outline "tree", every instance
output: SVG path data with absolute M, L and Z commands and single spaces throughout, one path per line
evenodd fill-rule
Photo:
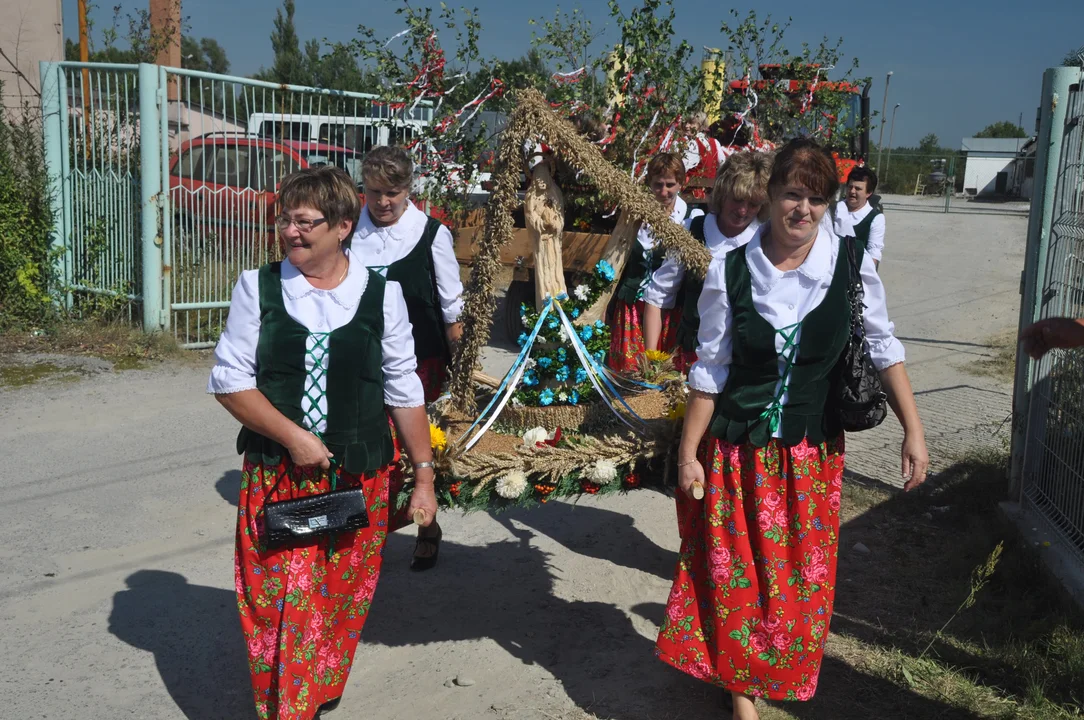
M 941 153 L 940 141 L 937 135 L 933 133 L 929 133 L 920 140 L 919 145 L 919 153 L 926 154 L 932 155 Z
M 294 22 L 295 8 L 295 0 L 284 0 L 282 8 L 276 10 L 274 29 L 271 35 L 271 41 L 274 54 L 274 62 L 265 79 L 284 84 L 308 84 L 309 79 Z
M 1084 67 L 1084 46 L 1080 47 L 1070 51 L 1065 55 L 1062 61 L 1062 65 L 1068 67 Z
M 1023 128 L 1016 124 L 1009 121 L 999 121 L 989 125 L 973 136 L 979 138 L 1026 138 L 1027 134 Z

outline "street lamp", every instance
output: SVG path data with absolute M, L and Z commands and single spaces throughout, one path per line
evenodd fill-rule
M 883 142 L 884 118 L 886 114 L 890 80 L 894 72 L 888 71 L 886 78 L 886 87 L 883 102 L 880 127 L 878 143 L 877 171 L 880 169 L 881 154 L 883 149 Z
M 893 110 L 890 126 L 890 138 L 888 152 L 883 178 L 883 182 L 887 184 L 892 148 L 893 148 L 894 128 L 894 124 L 896 113 L 901 105 L 901 103 L 896 103 Z

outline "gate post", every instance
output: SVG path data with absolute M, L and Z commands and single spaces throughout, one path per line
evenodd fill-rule
M 1040 111 L 1040 127 L 1036 145 L 1034 176 L 1035 180 L 1030 209 L 1025 255 L 1025 266 L 1021 286 L 1019 331 L 1038 320 L 1042 311 L 1047 256 L 1070 91 L 1070 86 L 1081 82 L 1082 69 L 1074 67 L 1047 68 L 1043 77 Z M 1032 362 L 1018 344 L 1014 380 L 1009 497 L 1019 502 L 1023 487 L 1023 465 L 1028 425 Z
M 143 330 L 148 333 L 160 331 L 164 326 L 162 313 L 163 283 L 162 277 L 163 271 L 162 241 L 160 227 L 159 195 L 161 191 L 161 124 L 159 114 L 161 110 L 159 74 L 157 66 L 146 63 L 140 63 L 138 73 L 140 123 L 139 129 L 140 145 L 142 293 L 143 307 Z
M 39 63 L 44 157 L 47 177 L 48 197 L 52 213 L 51 249 L 55 252 L 57 276 L 60 280 L 63 303 L 66 308 L 71 308 L 71 294 L 69 289 L 72 283 L 69 240 L 66 230 L 65 214 L 67 210 L 64 190 L 63 155 L 65 151 L 62 133 L 62 124 L 67 120 L 62 111 L 60 75 L 62 71 L 58 63 L 43 61 Z

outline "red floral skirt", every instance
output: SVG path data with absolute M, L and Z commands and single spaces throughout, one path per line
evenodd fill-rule
M 417 373 L 422 382 L 424 394 L 424 400 L 426 404 L 432 403 L 440 396 L 442 388 L 448 377 L 448 368 L 445 359 L 441 356 L 418 360 Z
M 256 711 L 261 720 L 311 720 L 320 706 L 341 696 L 355 659 L 355 652 L 379 577 L 384 543 L 387 535 L 389 476 L 387 467 L 370 476 L 339 475 L 336 488 L 363 486 L 369 509 L 369 527 L 356 532 L 336 534 L 331 554 L 326 539 L 311 545 L 272 550 L 261 549 L 262 513 L 265 502 L 297 498 L 330 491 L 327 475 L 317 470 L 296 468 L 288 456 L 275 466 L 245 461 L 242 473 L 235 557 L 236 588 L 241 622 L 248 648 L 248 658 Z
M 611 369 L 620 372 L 636 372 L 639 368 L 639 359 L 645 352 L 645 347 L 642 322 L 645 304 L 642 300 L 632 304 L 617 299 L 611 319 L 611 343 L 607 363 Z M 676 345 L 676 335 L 681 315 L 681 309 L 662 310 L 662 326 L 659 342 L 659 349 L 668 351 Z
M 815 446 L 803 443 L 790 449 L 773 439 L 765 449 L 710 439 L 700 447 L 706 480 L 706 499 L 695 502 L 680 492 L 677 499 L 681 550 L 664 622 L 657 640 L 656 653 L 664 661 L 698 679 L 745 694 L 777 700 L 810 700 L 816 689 L 834 601 L 844 444 L 842 436 Z

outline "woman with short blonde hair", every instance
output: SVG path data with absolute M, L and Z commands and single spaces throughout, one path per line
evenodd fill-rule
M 716 177 L 709 203 L 709 215 L 686 221 L 685 226 L 716 257 L 745 244 L 757 229 L 767 210 L 767 188 L 772 166 L 772 155 L 763 153 L 743 151 L 730 156 Z M 699 321 L 696 307 L 702 282 L 686 277 L 683 266 L 674 258 L 669 258 L 654 273 L 644 296 L 645 303 L 644 320 L 646 349 L 672 353 L 675 367 L 683 371 L 690 367 L 695 356 L 695 344 Z M 674 315 L 674 332 L 665 332 L 665 316 Z

